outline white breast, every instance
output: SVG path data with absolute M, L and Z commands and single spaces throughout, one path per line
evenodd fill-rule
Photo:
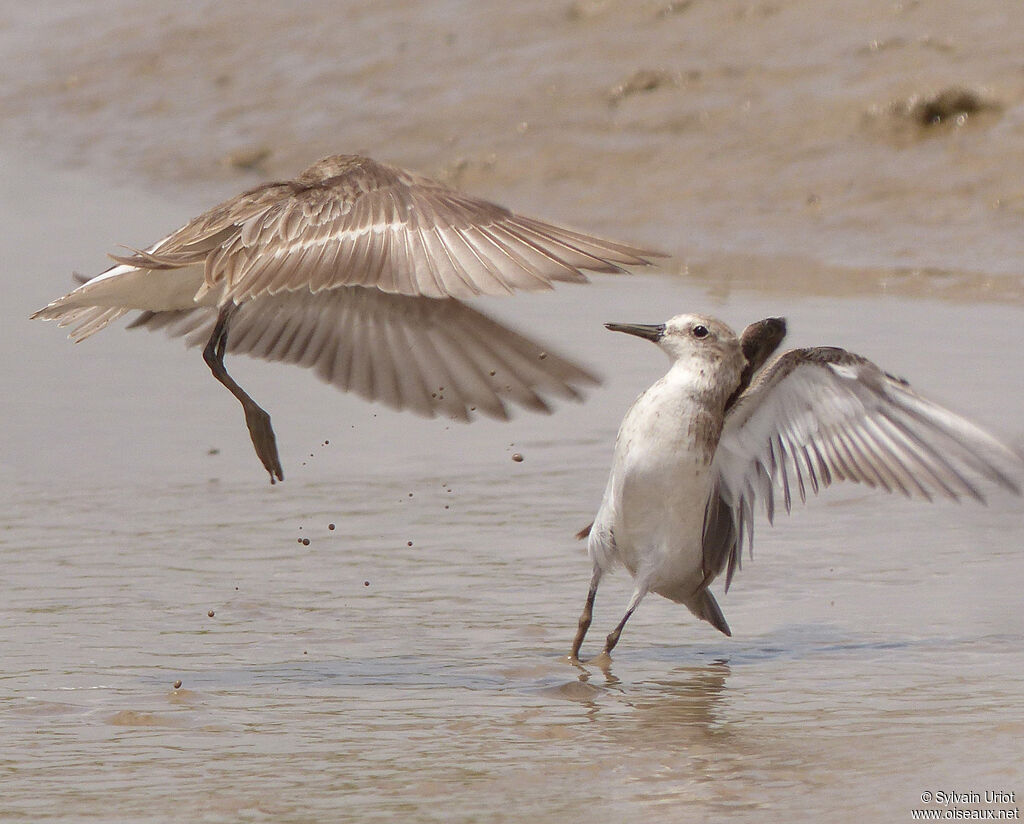
M 694 588 L 702 579 L 701 544 L 705 506 L 712 482 L 708 450 L 699 442 L 702 432 L 694 425 L 695 417 L 702 408 L 694 394 L 692 377 L 672 370 L 640 397 L 624 418 L 617 441 L 612 475 L 605 501 L 614 515 L 613 529 L 618 559 L 642 582 L 646 583 L 653 591 L 678 590 L 681 583 L 692 581 Z

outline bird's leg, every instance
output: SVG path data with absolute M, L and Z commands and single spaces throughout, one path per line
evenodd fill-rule
M 578 655 L 586 634 L 591 624 L 593 607 L 599 582 L 602 576 L 601 568 L 596 563 L 595 565 L 585 605 L 578 622 L 578 628 L 572 646 L 570 661 L 575 662 L 579 660 Z
M 618 642 L 622 631 L 626 623 L 633 613 L 646 593 L 646 589 L 638 588 L 634 591 L 625 614 L 617 626 L 607 637 L 603 653 L 605 655 L 609 655 Z
M 228 389 L 242 405 L 253 445 L 260 460 L 270 475 L 272 485 L 276 480 L 283 480 L 283 472 L 280 462 L 276 442 L 269 415 L 240 387 L 228 373 L 223 362 L 228 340 L 228 328 L 230 319 L 237 307 L 233 302 L 221 307 L 216 324 L 203 352 L 203 356 L 214 377 Z

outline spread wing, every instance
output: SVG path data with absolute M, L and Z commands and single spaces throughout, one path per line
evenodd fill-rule
M 440 415 L 467 421 L 476 411 L 498 419 L 508 418 L 508 402 L 539 411 L 550 411 L 544 395 L 579 399 L 579 387 L 597 383 L 597 379 L 583 368 L 458 301 L 396 295 L 351 286 L 314 295 L 307 291 L 257 298 L 239 306 L 231 320 L 227 351 L 314 369 L 319 377 L 344 391 L 352 391 L 369 400 L 432 417 Z M 218 314 L 213 306 L 187 310 L 141 313 L 129 328 L 163 329 L 173 336 L 184 336 L 191 347 L 206 344 Z
M 788 351 L 768 366 L 727 415 L 714 463 L 716 486 L 705 515 L 705 574 L 712 577 L 727 569 L 727 587 L 740 563 L 742 544 L 752 545 L 754 502 L 761 497 L 771 523 L 779 491 L 788 513 L 795 492 L 804 502 L 809 488 L 813 494 L 837 481 L 850 481 L 928 500 L 940 495 L 954 500 L 971 498 L 984 503 L 983 487 L 989 482 L 1021 495 L 1020 478 L 1024 463 L 1019 455 L 973 423 L 915 393 L 906 382 L 887 374 L 866 359 L 840 349 L 823 347 Z
M 217 290 L 219 304 L 303 289 L 313 292 L 356 284 L 394 294 L 462 298 L 551 288 L 554 281 L 586 281 L 583 271 L 620 272 L 624 266 L 646 266 L 657 253 L 583 234 L 520 215 L 490 202 L 459 193 L 425 177 L 360 156 L 337 156 L 323 159 L 292 182 L 266 184 L 211 209 L 148 250 L 114 259 L 139 268 L 156 269 L 204 263 L 206 290 Z

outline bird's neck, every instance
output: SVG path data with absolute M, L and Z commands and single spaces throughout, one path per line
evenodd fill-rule
M 629 430 L 634 429 L 662 447 L 668 444 L 674 445 L 668 452 L 680 449 L 699 465 L 708 465 L 713 458 L 721 432 L 725 403 L 739 380 L 738 370 L 724 370 L 721 363 L 689 359 L 674 362 L 669 371 L 640 397 L 631 412 Z
M 682 358 L 675 361 L 663 379 L 670 390 L 688 398 L 695 404 L 719 416 L 723 413 L 726 403 L 740 382 L 740 368 L 734 368 L 720 360 L 710 360 L 691 358 Z

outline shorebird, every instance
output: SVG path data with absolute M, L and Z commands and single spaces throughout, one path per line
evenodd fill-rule
M 217 205 L 144 250 L 111 256 L 116 264 L 31 316 L 73 326 L 70 337 L 78 343 L 133 309 L 143 312 L 129 327 L 162 328 L 204 348 L 204 358 L 214 375 L 241 403 L 255 451 L 273 481 L 284 479 L 269 415 L 230 377 L 223 363 L 227 351 L 314 368 L 323 380 L 399 409 L 466 420 L 476 411 L 501 419 L 508 417 L 506 401 L 547 411 L 543 393 L 579 398 L 578 386 L 597 382 L 590 372 L 463 304 L 465 298 L 553 288 L 554 281 L 586 282 L 585 271 L 618 273 L 664 255 L 581 233 L 513 213 L 502 206 L 457 192 L 426 177 L 358 155 L 325 157 L 291 181 L 266 183 Z
M 684 314 L 658 325 L 609 323 L 606 328 L 654 341 L 672 361 L 668 373 L 639 396 L 625 416 L 618 433 L 610 476 L 595 521 L 576 536 L 586 538 L 594 572 L 569 658 L 576 662 L 589 625 L 598 586 L 604 573 L 619 562 L 630 572 L 636 585 L 623 618 L 605 640 L 604 657 L 614 649 L 626 623 L 646 594 L 652 592 L 679 603 L 726 635 L 732 634 L 709 586 L 724 571 L 726 592 L 739 565 L 744 544 L 752 550 L 755 500 L 762 499 L 769 522 L 773 521 L 778 493 L 788 513 L 796 492 L 801 500 L 836 481 L 850 481 L 929 500 L 936 496 L 985 502 L 981 486 L 990 482 L 1020 496 L 1022 457 L 976 425 L 915 393 L 906 381 L 885 372 L 867 359 L 839 348 L 821 347 L 789 350 L 765 365 L 786 335 L 784 318 L 768 318 L 746 328 L 740 338 L 723 322 L 707 316 Z

